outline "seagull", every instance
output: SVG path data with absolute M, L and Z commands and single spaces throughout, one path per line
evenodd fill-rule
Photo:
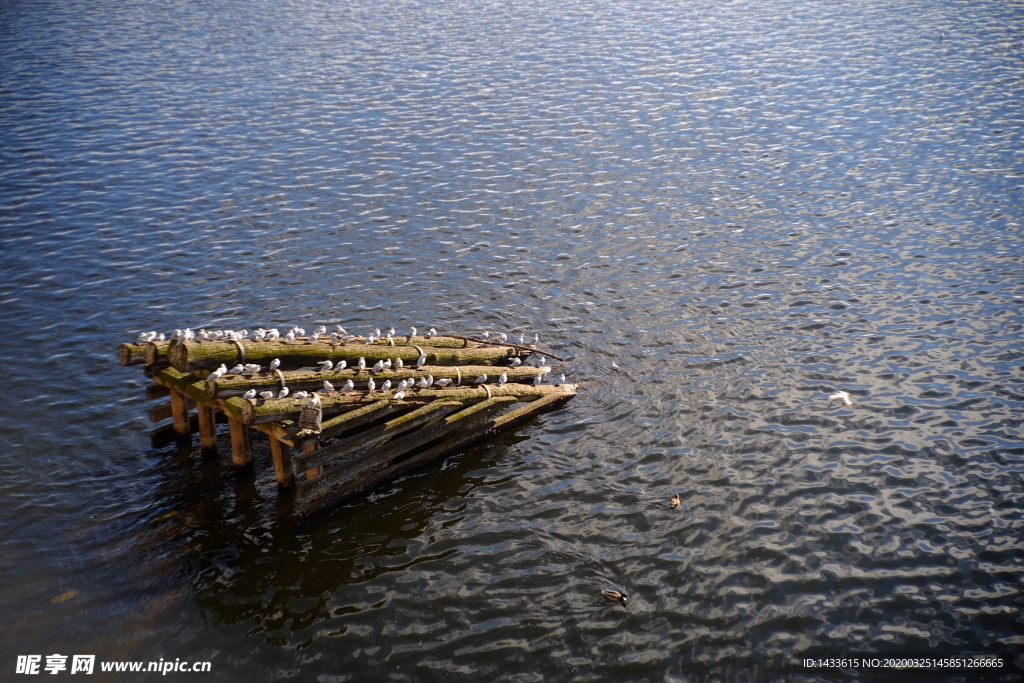
M 309 395 L 307 391 L 299 391 L 292 395 L 293 398 L 299 400 L 306 399 Z
M 317 364 L 320 365 L 319 372 L 323 372 L 331 370 L 333 367 L 333 363 L 330 359 L 322 361 L 318 361 Z
M 224 373 L 219 368 L 210 373 L 207 377 L 208 380 L 216 380 L 220 378 Z
M 337 344 L 341 342 L 341 338 L 337 332 L 331 332 L 330 335 L 330 339 L 332 343 Z
M 395 333 L 395 329 L 394 327 L 390 327 L 388 331 L 386 336 L 389 337 L 393 337 Z
M 228 374 L 241 374 L 245 370 L 245 366 L 241 364 L 234 365 L 229 371 L 228 369 Z
M 428 331 L 427 335 L 427 339 L 437 335 L 438 334 L 435 328 L 431 327 Z
M 547 359 L 542 355 L 540 356 L 539 357 L 539 365 L 543 367 L 544 365 L 545 367 L 547 363 Z
M 294 331 L 290 330 L 289 331 L 285 336 L 284 338 L 286 342 L 290 342 L 294 341 L 296 335 L 295 335 Z
M 624 605 L 628 603 L 629 598 L 625 593 L 614 590 L 603 590 L 602 594 L 607 600 L 615 602 L 620 602 Z
M 379 328 L 375 328 L 373 332 L 373 336 L 378 339 L 381 335 L 381 331 L 379 329 Z
M 352 391 L 354 388 L 354 383 L 352 379 L 347 379 L 343 385 L 341 391 L 344 392 Z
M 335 391 L 334 387 L 328 380 L 324 380 L 323 383 L 323 390 L 328 392 Z
M 404 399 L 405 396 L 404 391 L 397 391 L 393 396 L 394 399 L 399 400 Z
M 521 358 L 517 357 L 512 358 L 514 359 L 509 363 L 509 367 L 514 368 L 519 366 L 522 362 Z
M 384 367 L 384 360 L 378 360 L 371 369 L 371 373 L 375 374 L 381 372 Z
M 243 368 L 250 373 L 257 373 L 261 371 L 261 366 L 257 364 L 246 364 Z
M 268 331 L 264 337 L 265 341 L 273 341 L 279 338 L 280 334 L 277 328 L 273 328 Z
M 392 366 L 392 360 L 389 358 L 384 360 L 383 370 L 389 370 Z
M 259 396 L 265 400 L 268 400 L 274 398 L 274 392 L 272 391 L 263 391 L 259 393 Z
M 313 333 L 309 335 L 308 340 L 312 342 L 313 341 L 317 341 L 320 337 L 319 333 L 315 332 L 313 332 Z
M 296 336 L 301 337 L 306 335 L 304 328 L 296 326 L 295 326 L 292 328 Z
M 543 373 L 538 373 L 538 374 L 534 376 L 533 382 L 533 386 L 537 386 L 540 385 L 543 379 Z
M 416 368 L 418 369 L 425 365 L 427 361 L 427 357 L 425 353 L 423 353 L 417 358 Z
M 275 370 L 279 368 L 281 364 L 281 362 L 277 357 L 270 362 L 269 367 L 271 371 Z
M 417 384 L 418 388 L 424 389 L 430 386 L 430 383 L 426 377 L 422 378 L 421 378 Z
M 335 370 L 340 372 L 340 371 L 345 369 L 347 366 L 347 361 L 343 360 L 340 360 L 337 365 L 336 364 Z
M 288 396 L 290 392 L 290 390 L 288 387 L 284 387 L 279 391 L 278 398 L 284 398 Z
M 562 385 L 565 381 L 565 375 L 561 373 L 558 379 L 553 385 L 557 387 Z
M 315 330 L 315 333 L 319 335 L 323 335 L 327 333 L 327 329 L 325 326 L 321 325 L 322 326 L 318 326 Z
M 368 391 L 375 391 L 375 383 L 372 377 L 368 379 L 367 384 Z
M 614 361 L 611 362 L 611 368 L 616 371 L 617 371 L 620 369 L 616 362 Z
M 507 372 L 503 371 L 499 377 L 497 383 L 499 387 L 504 385 L 507 381 Z
M 321 403 L 319 395 L 314 393 L 310 398 L 306 405 L 306 407 L 310 408 L 314 408 L 318 407 Z
M 533 346 L 535 347 L 538 345 L 539 341 L 539 335 L 535 334 L 533 338 Z
M 442 378 L 435 381 L 436 385 L 442 388 L 446 387 L 451 384 L 453 380 L 450 378 Z
M 670 502 L 671 509 L 675 509 L 679 507 L 682 501 L 678 493 L 674 494 Z
M 410 332 L 408 336 L 409 340 L 416 336 L 417 330 L 415 327 L 410 327 Z
M 850 394 L 845 391 L 839 391 L 829 396 L 829 407 L 832 407 L 833 402 L 839 401 L 848 406 L 853 405 Z
M 255 389 L 251 389 L 243 394 L 242 398 L 246 400 L 252 399 L 256 397 L 257 393 Z
M 364 357 L 360 357 L 358 363 L 358 371 L 360 372 L 365 370 L 366 368 L 366 362 Z
M 488 376 L 485 374 L 479 376 L 475 379 L 475 383 L 479 384 L 483 384 L 487 382 Z
M 347 332 L 344 327 L 340 325 L 336 325 L 336 328 L 337 334 L 341 335 L 345 335 L 348 333 Z
M 401 370 L 403 367 L 403 362 L 401 358 L 396 358 L 395 363 L 396 370 Z
M 380 392 L 384 392 L 388 391 L 391 387 L 391 383 L 392 384 L 390 379 L 387 379 L 381 386 Z
M 365 343 L 368 344 L 373 344 L 376 338 L 372 335 L 370 335 L 366 338 Z

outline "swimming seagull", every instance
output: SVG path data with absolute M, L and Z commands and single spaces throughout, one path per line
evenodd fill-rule
M 848 406 L 853 405 L 850 394 L 845 391 L 839 391 L 829 396 L 829 407 L 831 408 L 834 402 L 839 401 Z
M 616 362 L 614 361 L 611 362 L 611 368 L 616 371 L 617 371 L 620 369 Z

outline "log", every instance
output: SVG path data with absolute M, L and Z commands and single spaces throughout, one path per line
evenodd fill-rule
M 158 342 L 147 342 L 142 345 L 143 362 L 147 365 L 154 365 L 167 360 L 168 351 L 174 342 L 173 340 Z
M 218 451 L 217 447 L 216 432 L 216 423 L 215 414 L 213 408 L 204 404 L 198 404 L 197 414 L 200 439 L 200 445 L 201 457 L 208 459 L 216 457 Z
M 536 376 L 550 372 L 550 367 L 521 366 L 512 368 L 490 365 L 469 366 L 425 366 L 418 370 L 411 368 L 385 370 L 372 375 L 368 370 L 360 372 L 351 368 L 321 372 L 313 370 L 302 371 L 298 370 L 283 373 L 286 384 L 293 393 L 300 390 L 313 391 L 322 389 L 324 379 L 339 387 L 348 379 L 352 379 L 357 387 L 365 388 L 367 380 L 372 377 L 378 386 L 388 378 L 394 386 L 401 380 L 410 378 L 417 379 L 431 375 L 436 379 L 449 378 L 453 380 L 452 388 L 461 380 L 462 385 L 474 385 L 474 380 L 481 375 L 487 375 L 489 382 L 495 382 L 502 371 L 507 372 L 507 381 L 531 384 Z M 217 379 L 206 379 L 206 393 L 213 398 L 227 398 L 233 396 L 240 396 L 250 389 L 263 390 L 279 390 L 280 382 L 276 372 L 262 372 L 248 375 L 225 375 Z
M 292 488 L 295 484 L 294 474 L 291 465 L 291 447 L 277 439 L 271 438 L 270 443 L 272 458 L 275 470 L 275 477 L 279 488 Z
M 148 400 L 152 400 L 168 396 L 169 394 L 169 389 L 163 385 L 155 383 L 147 386 L 145 392 L 145 398 Z
M 123 366 L 127 366 L 141 364 L 145 364 L 145 359 L 143 353 L 143 346 L 139 344 L 123 343 L 118 346 L 116 351 L 119 362 Z
M 445 399 L 474 402 L 497 396 L 514 396 L 520 401 L 530 401 L 550 394 L 575 395 L 577 384 L 565 384 L 557 387 L 543 384 L 536 386 L 514 383 L 508 383 L 503 386 L 489 385 L 440 389 L 408 389 L 405 393 L 405 401 L 428 401 L 436 399 Z M 260 399 L 246 400 L 236 397 L 222 401 L 225 412 L 245 425 L 249 425 L 286 419 L 296 420 L 307 400 L 290 398 L 264 400 Z M 393 393 L 351 391 L 347 392 L 333 392 L 320 394 L 325 417 L 369 403 L 392 397 Z
M 250 340 L 240 342 L 244 357 L 238 343 L 215 341 L 198 342 L 194 341 L 175 343 L 167 351 L 170 365 L 182 373 L 203 369 L 214 370 L 223 362 L 230 367 L 239 362 L 266 365 L 275 358 L 280 359 L 283 370 L 314 366 L 316 362 L 329 359 L 335 362 L 345 360 L 352 366 L 363 356 L 369 364 L 388 358 L 401 358 L 406 365 L 414 365 L 420 354 L 418 349 L 413 345 L 361 344 L 335 344 L 329 341 L 286 341 L 258 342 Z M 509 360 L 516 353 L 513 348 L 485 347 L 452 348 L 432 346 L 422 348 L 430 365 L 456 365 L 470 363 L 492 365 Z M 523 353 L 521 357 L 526 358 L 529 353 Z
M 229 419 L 232 448 L 232 460 L 234 465 L 239 468 L 251 465 L 252 461 L 252 450 L 250 437 L 248 431 L 248 427 L 233 419 Z
M 148 415 L 150 422 L 156 423 L 172 417 L 172 407 L 170 403 L 167 403 L 148 410 Z
M 176 436 L 174 430 L 174 426 L 171 422 L 155 428 L 150 431 L 151 447 L 155 449 L 162 448 L 176 441 Z M 195 431 L 198 427 L 198 419 L 197 415 L 193 414 L 189 418 L 189 425 L 190 431 Z
M 191 446 L 191 425 L 189 417 L 189 400 L 185 395 L 175 391 L 171 391 L 170 396 L 170 402 L 171 414 L 176 442 L 182 446 Z

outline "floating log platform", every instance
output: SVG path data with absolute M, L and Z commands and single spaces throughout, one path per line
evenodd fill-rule
M 496 433 L 515 428 L 539 412 L 556 407 L 576 395 L 577 385 L 545 382 L 551 367 L 524 364 L 534 354 L 558 357 L 536 348 L 450 335 L 428 337 L 387 337 L 368 343 L 364 337 L 341 342 L 324 339 L 297 338 L 292 340 L 171 340 L 121 344 L 116 352 L 121 365 L 140 365 L 153 382 L 146 392 L 148 400 L 168 399 L 147 411 L 152 422 L 171 421 L 150 433 L 155 446 L 174 442 L 189 448 L 197 431 L 202 457 L 217 457 L 216 424 L 229 423 L 232 462 L 239 468 L 253 467 L 251 429 L 267 435 L 279 490 L 295 494 L 298 513 L 309 514 L 344 501 Z M 373 364 L 390 360 L 389 367 L 373 373 Z M 326 359 L 334 365 L 329 371 L 316 369 Z M 367 367 L 359 370 L 360 358 Z

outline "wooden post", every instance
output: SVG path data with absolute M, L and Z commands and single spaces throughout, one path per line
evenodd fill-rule
M 309 455 L 315 452 L 319 447 L 319 439 L 315 435 L 304 440 L 302 446 L 302 451 L 304 455 Z M 322 466 L 316 466 L 305 471 L 306 477 L 308 479 L 313 478 L 321 474 L 322 470 Z
M 277 483 L 279 488 L 292 488 L 295 484 L 294 474 L 291 463 L 291 452 L 290 446 L 275 438 L 271 437 L 270 442 L 272 457 L 274 465 Z
M 191 446 L 191 436 L 188 411 L 189 407 L 187 399 L 181 392 L 170 390 L 171 412 L 176 443 L 180 446 Z
M 213 408 L 199 403 L 197 412 L 198 414 L 198 423 L 200 438 L 200 444 L 201 456 L 204 458 L 215 458 L 217 454 L 216 431 L 216 422 Z
M 252 461 L 252 448 L 247 426 L 236 420 L 229 418 L 229 422 L 232 446 L 232 458 L 233 464 L 237 467 L 246 467 L 251 465 Z

